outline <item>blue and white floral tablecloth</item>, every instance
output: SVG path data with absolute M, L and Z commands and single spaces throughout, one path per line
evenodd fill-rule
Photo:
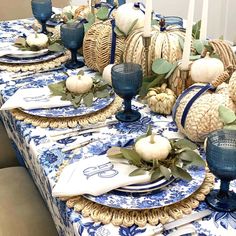
M 123 236 L 147 235 L 147 231 L 151 226 L 140 228 L 135 225 L 131 227 L 116 227 L 111 224 L 103 225 L 100 223 L 94 223 L 91 219 L 83 217 L 80 213 L 76 212 L 72 209 L 67 208 L 64 202 L 52 197 L 51 192 L 52 188 L 55 184 L 57 171 L 64 160 L 70 160 L 71 163 L 78 160 L 84 155 L 95 155 L 103 153 L 109 145 L 119 141 L 122 146 L 127 141 L 126 138 L 122 139 L 122 137 L 134 137 L 141 134 L 146 131 L 148 125 L 151 124 L 154 128 L 154 130 L 165 136 L 172 137 L 178 136 L 177 129 L 171 118 L 158 115 L 151 113 L 146 106 L 135 102 L 133 106 L 137 108 L 142 112 L 142 117 L 140 121 L 129 124 L 118 123 L 101 129 L 100 135 L 94 134 L 93 137 L 98 140 L 96 145 L 89 145 L 85 148 L 69 152 L 66 154 L 61 151 L 62 148 L 77 142 L 88 137 L 71 137 L 56 141 L 52 141 L 48 135 L 57 129 L 35 127 L 13 118 L 10 112 L 6 111 L 0 113 L 10 138 L 14 141 L 22 156 L 26 165 L 48 206 L 60 236 L 65 235 L 69 236 L 78 235 L 101 236 L 114 236 L 118 235 Z M 225 236 L 236 235 L 236 213 L 213 212 L 211 216 L 207 217 L 200 221 L 192 223 L 197 230 L 198 235 L 205 236 L 218 235 Z M 53 72 L 50 74 L 43 74 L 16 81 L 10 81 L 10 72 L 0 71 L 0 86 L 1 92 L 0 105 L 13 94 L 17 89 L 33 80 L 43 81 L 49 79 L 53 81 L 57 78 L 64 79 L 64 73 L 60 71 Z M 29 24 L 33 21 L 27 20 L 17 20 L 19 21 L 0 22 L 0 38 L 1 42 L 10 42 L 20 34 L 29 32 Z M 196 210 L 198 211 L 207 208 L 205 202 L 202 202 Z M 231 188 L 236 190 L 236 181 L 231 183 Z M 73 73 L 71 70 L 67 72 Z M 215 186 L 218 187 L 218 182 Z

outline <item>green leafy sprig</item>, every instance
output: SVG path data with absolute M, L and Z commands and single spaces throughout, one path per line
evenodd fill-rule
M 14 45 L 16 47 L 23 51 L 37 51 L 42 50 L 42 48 L 35 46 L 29 46 L 26 41 L 26 38 L 22 37 L 20 37 L 15 40 Z M 49 51 L 56 52 L 63 52 L 65 49 L 63 45 L 62 44 L 61 40 L 54 40 L 52 36 L 48 35 L 48 44 L 47 48 Z
M 236 130 L 236 115 L 233 110 L 230 109 L 222 105 L 220 105 L 218 109 L 220 119 L 221 119 L 224 124 L 224 129 Z
M 136 151 L 134 145 L 130 148 L 126 148 L 114 147 L 110 148 L 107 152 L 107 156 L 110 158 L 126 159 L 131 164 L 137 166 L 137 169 L 130 173 L 129 176 L 136 176 L 146 174 L 148 171 L 151 176 L 151 182 L 163 176 L 168 179 L 172 176 L 183 179 L 189 181 L 192 179 L 191 175 L 186 171 L 186 167 L 190 165 L 199 166 L 205 166 L 205 161 L 201 157 L 196 151 L 197 147 L 194 143 L 186 139 L 171 139 L 170 142 L 171 146 L 171 150 L 168 156 L 165 160 L 154 160 L 149 162 L 142 159 L 142 158 Z M 139 140 L 152 134 L 151 128 L 149 127 L 146 134 L 141 136 L 136 139 L 135 143 Z
M 94 98 L 107 98 L 111 96 L 112 95 L 112 91 L 107 83 L 104 82 L 99 74 L 96 74 L 94 78 L 93 79 L 93 85 L 91 89 L 91 90 L 86 93 L 81 94 L 70 92 L 66 87 L 66 82 L 65 80 L 57 83 L 48 85 L 48 86 L 52 93 L 52 96 L 61 96 L 61 100 L 66 101 L 71 101 L 72 105 L 76 108 L 83 104 L 87 107 L 88 107 L 92 106 Z M 78 76 L 82 76 L 84 75 L 84 71 L 82 69 L 78 74 Z

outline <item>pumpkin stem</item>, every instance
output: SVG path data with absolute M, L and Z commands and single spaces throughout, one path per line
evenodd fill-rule
M 210 58 L 210 52 L 207 52 L 205 56 L 205 58 Z
M 150 143 L 152 144 L 156 143 L 155 142 L 154 138 L 155 134 L 151 134 L 150 139 Z
M 38 34 L 36 30 L 35 33 L 35 38 L 38 38 Z

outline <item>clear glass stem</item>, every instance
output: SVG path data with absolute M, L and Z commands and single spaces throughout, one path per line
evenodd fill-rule
M 132 108 L 131 110 L 131 99 L 124 99 L 124 108 L 125 106 L 124 112 L 131 112 Z
M 228 196 L 229 187 L 230 181 L 221 180 L 220 188 L 219 192 L 217 196 L 222 199 L 223 198 L 227 198 Z

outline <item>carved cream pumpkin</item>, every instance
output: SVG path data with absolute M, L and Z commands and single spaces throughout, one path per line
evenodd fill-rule
M 131 29 L 134 30 L 139 28 L 143 28 L 144 24 L 144 19 L 145 15 L 144 14 L 139 8 L 135 8 L 134 5 L 134 3 L 127 3 L 122 5 L 116 10 L 115 17 L 116 25 L 125 35 L 129 35 L 128 34 Z
M 102 72 L 105 67 L 110 64 L 111 51 L 112 39 L 112 28 L 110 20 L 103 22 L 95 22 L 86 33 L 84 38 L 83 45 L 83 52 L 85 63 L 86 65 L 94 70 L 101 72 Z M 116 37 L 115 60 L 114 64 L 118 64 L 121 62 L 124 50 L 125 38 L 123 37 L 118 36 Z
M 48 40 L 48 36 L 42 33 L 38 34 L 37 33 L 33 33 L 33 34 L 28 35 L 26 39 L 26 42 L 30 47 L 35 46 L 39 47 L 40 48 L 45 48 L 47 46 Z
M 206 136 L 211 132 L 215 130 L 223 128 L 223 123 L 220 119 L 218 109 L 221 104 L 227 107 L 236 112 L 236 98 L 235 94 L 236 88 L 236 72 L 231 76 L 229 84 L 223 83 L 217 87 L 218 82 L 225 81 L 229 77 L 228 73 L 224 72 L 217 80 L 213 82 L 217 88 L 215 92 L 207 91 L 201 95 L 188 107 L 190 100 L 204 87 L 208 85 L 200 83 L 195 84 L 190 87 L 178 98 L 173 111 L 173 117 L 177 125 L 178 129 L 190 139 L 197 142 L 203 142 Z
M 190 73 L 191 73 L 191 77 L 194 82 L 210 83 L 217 77 L 224 72 L 224 65 L 221 60 L 220 60 L 216 58 L 211 58 L 208 52 L 205 57 L 195 61 L 192 63 Z
M 179 38 L 183 38 L 181 39 L 184 40 L 185 32 L 179 29 L 171 28 L 162 32 L 161 33 L 159 28 L 155 28 L 157 29 L 153 29 L 151 39 L 151 44 L 149 48 L 149 54 L 148 63 L 149 71 L 151 71 L 152 64 L 155 59 L 162 58 L 172 63 L 182 58 L 182 50 L 179 42 Z M 131 62 L 136 63 L 142 65 L 143 70 L 145 75 L 146 71 L 145 70 L 145 55 L 142 36 L 143 34 L 143 30 L 139 29 L 132 32 L 128 37 L 126 41 L 125 51 L 123 57 L 125 62 Z
M 93 81 L 91 77 L 86 75 L 72 75 L 74 76 L 69 76 L 66 81 L 66 87 L 70 92 L 79 93 L 77 94 L 82 94 L 87 92 L 91 89 L 93 85 Z

